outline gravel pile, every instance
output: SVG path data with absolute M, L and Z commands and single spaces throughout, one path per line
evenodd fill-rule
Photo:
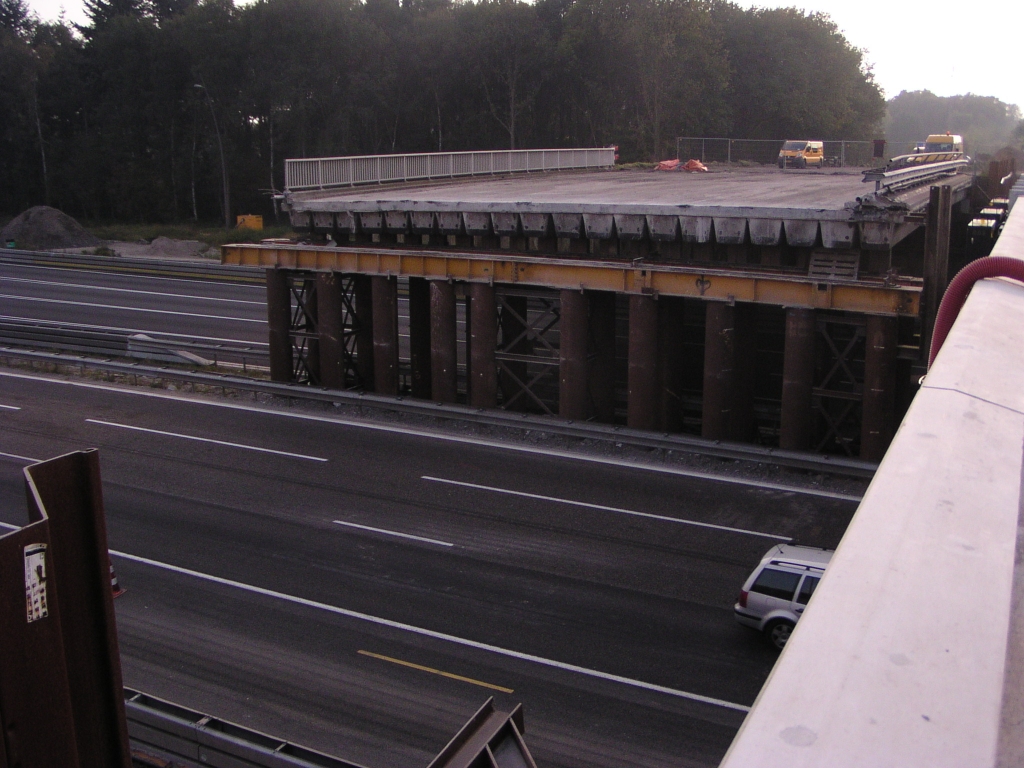
M 5 247 L 12 242 L 17 249 L 46 251 L 60 249 L 102 246 L 102 241 L 89 233 L 74 219 L 58 210 L 47 206 L 36 206 L 25 211 L 15 218 L 0 231 L 0 245 Z

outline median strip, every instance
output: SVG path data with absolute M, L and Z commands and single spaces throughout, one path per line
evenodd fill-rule
M 93 419 L 84 419 L 89 423 L 116 428 L 189 440 L 219 445 L 223 446 L 300 459 L 321 462 L 328 462 L 327 458 L 313 456 L 248 445 L 158 430 Z
M 464 487 L 479 490 L 593 509 L 680 524 L 719 530 L 785 541 L 792 541 L 792 537 L 709 523 L 638 511 L 567 499 L 476 484 L 472 483 L 428 476 L 421 476 L 422 480 Z

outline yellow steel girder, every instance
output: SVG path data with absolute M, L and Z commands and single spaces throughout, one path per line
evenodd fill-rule
M 703 298 L 707 300 L 752 302 L 780 306 L 838 310 L 885 315 L 918 315 L 921 286 L 891 285 L 872 281 L 824 282 L 802 275 L 724 269 L 697 265 L 641 264 L 621 262 L 478 253 L 320 247 L 307 245 L 233 244 L 222 246 L 222 263 L 306 271 L 331 271 L 360 274 L 405 276 L 540 287 Z

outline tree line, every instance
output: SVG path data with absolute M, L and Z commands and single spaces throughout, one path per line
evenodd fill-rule
M 724 0 L 358 0 L 259 0 L 241 7 L 228 0 L 86 0 L 89 24 L 38 23 L 23 0 L 0 0 L 0 212 L 14 213 L 41 202 L 92 221 L 151 222 L 222 219 L 227 214 L 269 212 L 269 190 L 281 190 L 285 157 L 484 149 L 618 145 L 623 162 L 673 157 L 676 136 L 872 138 L 885 112 L 884 100 L 861 56 L 827 16 L 790 9 L 745 9 Z

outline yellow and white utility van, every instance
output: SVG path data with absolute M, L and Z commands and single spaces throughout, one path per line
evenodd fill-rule
M 778 160 L 779 168 L 793 167 L 798 168 L 816 167 L 821 168 L 824 164 L 824 150 L 822 141 L 801 141 L 791 140 L 784 143 L 779 153 Z

